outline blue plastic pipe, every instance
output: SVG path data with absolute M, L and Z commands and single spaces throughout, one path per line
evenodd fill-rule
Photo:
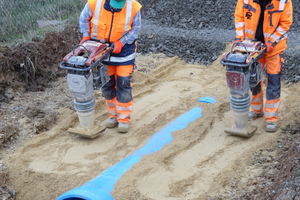
M 214 104 L 216 102 L 218 102 L 212 97 L 206 97 L 202 98 L 198 101 L 200 102 Z
M 173 139 L 171 133 L 185 128 L 188 124 L 201 116 L 202 109 L 200 107 L 196 107 L 180 116 L 172 122 L 166 125 L 163 129 L 152 136 L 143 147 L 136 151 L 131 155 L 121 161 L 115 165 L 109 168 L 100 175 L 83 185 L 79 187 L 67 192 L 60 196 L 57 200 L 114 200 L 110 193 L 113 189 L 115 184 L 125 172 L 131 168 L 135 163 L 139 162 L 143 155 L 149 155 L 160 150 L 164 146 L 170 143 Z

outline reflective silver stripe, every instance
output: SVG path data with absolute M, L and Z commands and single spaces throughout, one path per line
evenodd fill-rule
M 118 118 L 123 119 L 130 117 L 130 115 L 121 114 L 117 114 Z
M 285 31 L 284 31 L 279 25 L 276 30 L 282 35 L 283 35 L 287 32 Z
M 268 108 L 278 108 L 280 104 L 281 103 L 277 103 L 269 104 L 265 103 L 265 107 Z
M 106 105 L 109 107 L 116 107 L 116 104 L 114 103 L 110 103 L 106 102 Z
M 115 62 L 120 63 L 129 61 L 134 59 L 136 54 L 137 53 L 132 53 L 132 54 L 126 57 L 117 57 L 111 56 L 109 60 L 109 58 L 107 59 L 104 60 L 106 61 Z
M 251 105 L 251 108 L 255 110 L 262 110 L 263 106 L 264 105 Z
M 109 110 L 108 112 L 113 115 L 117 115 L 117 112 L 114 110 Z
M 244 27 L 245 26 L 245 22 L 237 22 L 239 23 L 235 23 L 235 28 Z
M 277 117 L 278 116 L 278 112 L 265 112 L 265 117 Z
M 126 16 L 125 27 L 125 31 L 128 31 L 129 30 L 128 26 L 129 28 L 130 18 L 131 20 L 132 6 L 132 0 L 127 0 L 127 5 Z
M 245 28 L 245 32 L 246 32 L 252 35 L 254 34 L 254 31 L 253 31 L 249 29 Z
M 96 37 L 97 39 L 97 26 L 98 22 L 101 9 L 102 5 L 102 0 L 98 0 L 96 6 L 95 11 L 95 15 L 93 16 L 95 16 L 94 20 L 93 24 L 94 22 L 94 28 L 93 37 Z
M 286 0 L 280 0 L 279 11 L 283 11 L 284 9 L 284 5 Z
M 245 37 L 245 40 L 250 40 L 250 38 L 249 37 Z
M 236 31 L 236 35 L 239 36 L 244 36 L 244 31 Z
M 285 34 L 284 37 L 281 38 L 280 41 L 285 39 L 286 37 L 287 39 L 288 34 Z
M 264 37 L 269 38 L 270 36 L 270 34 L 268 33 L 264 33 Z
M 244 3 L 247 4 L 248 4 L 248 0 L 244 0 Z
M 260 98 L 253 98 L 252 97 L 251 102 L 258 102 L 263 101 L 263 97 L 258 97 Z
M 118 106 L 117 104 L 116 109 L 116 110 L 125 111 L 132 111 L 133 110 L 133 106 L 126 107 Z
M 276 41 L 277 44 L 280 38 L 274 33 L 270 36 Z

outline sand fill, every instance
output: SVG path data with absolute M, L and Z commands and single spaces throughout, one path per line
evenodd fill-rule
M 165 146 L 159 151 L 143 158 L 122 176 L 115 186 L 112 194 L 115 199 L 200 199 L 207 198 L 224 193 L 224 188 L 234 179 L 254 177 L 259 173 L 259 169 L 248 170 L 246 176 L 244 170 L 255 151 L 261 147 L 275 147 L 279 131 L 275 133 L 268 133 L 264 131 L 265 124 L 264 120 L 256 120 L 253 124 L 258 126 L 258 130 L 252 138 L 248 139 L 229 136 L 223 132 L 224 126 L 231 126 L 233 119 L 229 104 L 229 90 L 226 85 L 225 70 L 218 60 L 209 66 L 187 64 L 177 57 L 166 58 L 162 54 L 143 56 L 139 55 L 137 62 L 138 69 L 133 73 L 133 89 L 134 105 L 129 133 L 125 134 L 118 133 L 116 128 L 108 129 L 94 139 L 86 139 L 75 136 L 67 132 L 68 128 L 77 126 L 79 122 L 75 110 L 71 108 L 59 108 L 56 122 L 51 129 L 38 135 L 35 135 L 14 151 L 6 154 L 4 161 L 10 169 L 9 180 L 8 184 L 17 191 L 17 199 L 27 200 L 40 199 L 46 200 L 55 199 L 65 192 L 81 185 L 94 178 L 110 167 L 130 155 L 136 150 L 144 146 L 153 135 L 179 116 L 196 107 L 202 107 L 202 117 L 189 124 L 186 128 L 172 133 L 173 139 L 171 143 Z M 299 83 L 288 87 L 282 86 L 282 101 L 279 115 L 280 127 L 288 123 L 287 117 L 299 101 Z M 104 101 L 100 91 L 96 91 L 96 119 L 103 123 L 108 117 Z M 199 99 L 207 96 L 212 97 L 218 101 L 213 104 L 199 103 Z M 66 100 L 73 101 L 68 91 L 56 95 Z M 65 79 L 60 78 L 61 84 L 55 90 L 68 87 Z

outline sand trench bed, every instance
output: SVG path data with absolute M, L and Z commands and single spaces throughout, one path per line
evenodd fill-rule
M 99 175 L 108 168 L 130 155 L 145 144 L 149 138 L 179 116 L 195 107 L 202 107 L 202 117 L 189 124 L 186 128 L 172 133 L 173 139 L 171 143 L 165 146 L 159 151 L 143 158 L 122 176 L 112 192 L 113 199 L 205 199 L 217 197 L 226 199 L 230 184 L 236 180 L 246 183 L 249 178 L 254 178 L 262 172 L 261 168 L 250 167 L 250 162 L 255 152 L 262 148 L 276 148 L 280 128 L 276 133 L 268 133 L 264 131 L 265 122 L 261 120 L 253 121 L 259 128 L 255 135 L 250 139 L 228 136 L 223 132 L 223 128 L 233 122 L 229 104 L 229 90 L 226 85 L 225 74 L 225 69 L 219 62 L 219 58 L 209 66 L 187 64 L 177 57 L 167 58 L 162 54 L 138 55 L 137 64 L 140 68 L 133 73 L 133 86 L 134 108 L 130 125 L 130 131 L 126 134 L 119 134 L 116 129 L 108 129 L 96 139 L 84 139 L 68 133 L 67 129 L 78 124 L 77 114 L 71 106 L 59 107 L 52 106 L 56 113 L 56 121 L 49 130 L 38 135 L 34 135 L 11 151 L 4 151 L 4 161 L 9 169 L 8 185 L 17 191 L 16 199 L 28 200 L 39 199 L 55 199 L 65 192 L 81 185 Z M 289 117 L 298 105 L 299 99 L 299 83 L 292 85 L 283 85 L 279 117 L 281 128 L 289 123 Z M 55 98 L 71 102 L 72 98 L 67 86 L 66 79 L 62 76 L 51 90 L 55 94 Z M 108 118 L 108 114 L 105 108 L 105 101 L 98 90 L 95 94 L 97 99 L 96 106 L 96 119 L 102 122 Z M 199 99 L 207 96 L 213 97 L 217 102 L 213 104 L 199 103 Z M 44 94 L 51 91 L 47 91 L 36 96 L 42 101 L 52 101 Z M 26 128 L 26 120 L 19 125 Z

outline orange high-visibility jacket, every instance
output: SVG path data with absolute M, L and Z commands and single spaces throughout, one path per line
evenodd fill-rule
M 264 14 L 263 30 L 265 42 L 270 42 L 274 47 L 273 51 L 268 54 L 273 55 L 280 53 L 285 50 L 287 46 L 287 34 L 293 21 L 292 18 L 293 11 L 292 4 L 291 0 L 271 0 L 271 2 L 266 6 Z M 254 39 L 257 28 L 259 21 L 261 10 L 259 0 L 238 0 L 235 13 L 236 40 Z
M 95 38 L 101 39 L 105 39 L 109 42 L 115 42 L 121 38 L 127 31 L 131 30 L 131 26 L 133 17 L 138 13 L 142 6 L 138 2 L 134 0 L 127 0 L 124 8 L 119 12 L 112 12 L 105 9 L 104 4 L 106 0 L 88 0 L 88 4 L 92 12 L 93 12 L 93 16 L 91 20 L 91 36 Z

